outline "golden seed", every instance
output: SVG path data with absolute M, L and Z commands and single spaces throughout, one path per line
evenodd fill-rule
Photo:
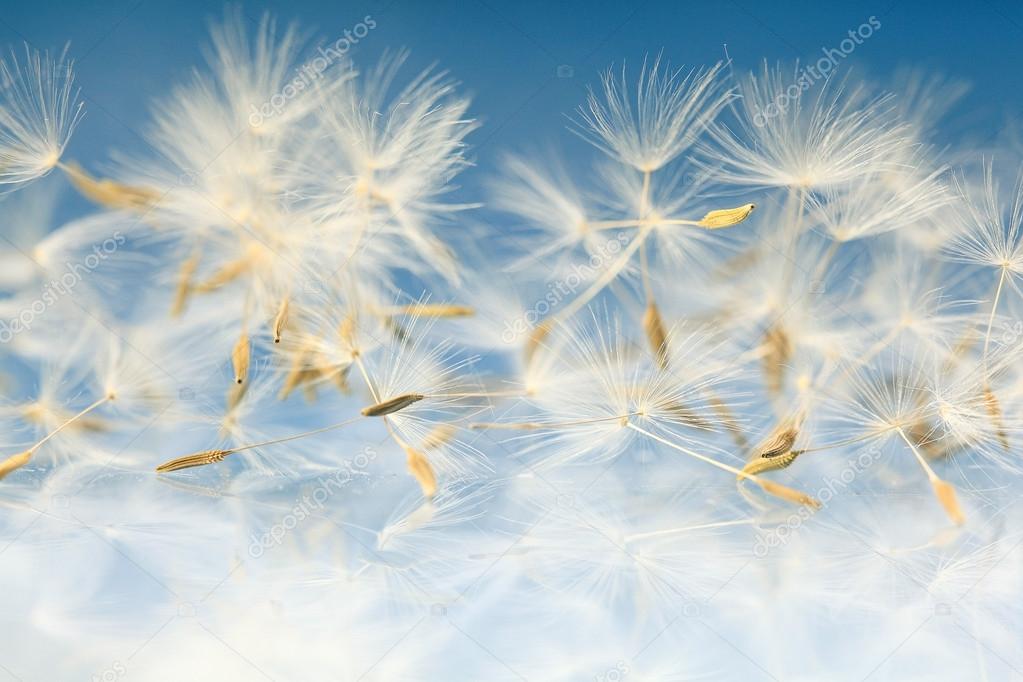
M 361 414 L 368 417 L 385 416 L 399 411 L 425 398 L 423 394 L 408 393 L 378 403 L 361 409 Z
M 655 303 L 650 301 L 643 316 L 642 325 L 645 332 L 651 349 L 660 367 L 664 370 L 668 365 L 668 339 L 661 315 Z
M 0 462 L 0 481 L 14 471 L 24 466 L 30 461 L 35 451 L 31 449 L 11 456 Z
M 172 472 L 183 469 L 202 466 L 223 461 L 228 455 L 232 454 L 232 450 L 213 449 L 199 452 L 168 461 L 157 467 L 156 471 L 162 473 Z
M 469 306 L 449 304 L 432 304 L 420 303 L 406 306 L 401 306 L 385 312 L 390 315 L 407 315 L 423 317 L 452 318 L 473 316 L 475 313 L 475 309 Z
M 274 343 L 280 343 L 283 330 L 287 322 L 290 304 L 288 298 L 284 298 L 281 302 L 273 323 L 273 335 Z
M 699 221 L 699 225 L 707 229 L 717 229 L 729 227 L 735 225 L 744 221 L 751 215 L 755 208 L 755 204 L 750 203 L 735 208 L 710 211 Z
M 773 326 L 765 332 L 763 343 L 766 349 L 763 359 L 763 369 L 765 376 L 765 381 L 770 392 L 776 395 L 781 392 L 784 382 L 785 368 L 793 353 L 793 348 L 789 337 L 781 327 Z
M 437 488 L 436 476 L 426 456 L 422 453 L 410 447 L 405 447 L 407 458 L 407 465 L 410 472 L 416 479 L 420 486 L 424 495 L 431 498 L 435 495 Z
M 795 489 L 764 479 L 757 479 L 756 483 L 767 493 L 790 502 L 810 507 L 814 509 L 820 509 L 822 505 L 819 501 L 807 494 Z
M 193 278 L 201 259 L 201 252 L 196 252 L 182 263 L 179 273 L 178 283 L 176 288 L 171 310 L 171 315 L 177 317 L 183 312 L 187 303 L 189 297 L 193 290 L 192 278 Z
M 248 334 L 243 332 L 233 349 L 231 357 L 234 374 L 234 379 L 236 384 L 242 384 L 248 376 L 250 362 L 251 350 Z
M 984 391 L 984 402 L 988 413 L 995 428 L 997 436 L 1002 446 L 1005 450 L 1009 449 L 1008 435 L 1005 428 L 1002 411 L 999 400 L 989 386 L 985 386 Z
M 427 451 L 436 449 L 450 443 L 454 438 L 457 433 L 457 429 L 454 425 L 448 424 L 440 424 L 424 437 L 421 444 L 422 448 Z
M 951 484 L 939 479 L 933 479 L 932 486 L 935 494 L 938 500 L 951 520 L 958 525 L 962 525 L 965 521 L 965 516 L 958 502 L 955 489 Z
M 252 264 L 252 259 L 247 256 L 229 262 L 224 265 L 208 279 L 196 285 L 193 290 L 202 293 L 208 293 L 216 290 L 234 281 L 248 270 Z
M 551 324 L 549 320 L 544 320 L 535 327 L 527 340 L 525 348 L 525 355 L 527 363 L 532 359 L 539 347 L 551 332 Z
M 134 187 L 113 181 L 109 179 L 96 179 L 89 175 L 77 164 L 73 162 L 69 162 L 61 166 L 74 186 L 82 195 L 98 204 L 115 209 L 124 209 L 143 210 L 159 199 L 159 194 L 147 188 Z

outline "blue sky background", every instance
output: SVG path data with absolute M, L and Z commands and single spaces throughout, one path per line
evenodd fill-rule
M 566 116 L 583 101 L 586 87 L 611 63 L 640 62 L 645 54 L 661 50 L 675 64 L 709 64 L 723 57 L 725 44 L 738 69 L 754 68 L 762 61 L 817 60 L 825 48 L 837 47 L 848 32 L 876 15 L 882 26 L 844 62 L 864 74 L 883 79 L 900 66 L 909 65 L 969 80 L 974 89 L 962 107 L 973 135 L 985 140 L 1023 111 L 1023 3 L 991 0 L 968 3 L 891 1 L 846 3 L 803 1 L 770 3 L 753 0 L 690 3 L 661 1 L 607 2 L 363 0 L 249 3 L 241 5 L 253 28 L 265 9 L 284 21 L 297 20 L 317 37 L 312 44 L 330 44 L 369 13 L 378 24 L 352 53 L 358 64 L 374 61 L 386 48 L 409 47 L 413 68 L 435 62 L 455 75 L 474 99 L 473 112 L 485 126 L 471 137 L 473 155 L 483 171 L 462 176 L 464 199 L 484 199 L 481 182 L 494 172 L 496 160 L 502 151 L 539 149 L 555 143 L 573 158 L 584 146 L 565 130 Z M 154 97 L 165 94 L 169 85 L 186 79 L 192 66 L 201 65 L 208 21 L 224 16 L 221 1 L 17 2 L 0 2 L 0 45 L 19 46 L 24 40 L 36 47 L 58 49 L 69 40 L 88 112 L 67 154 L 99 172 L 113 150 L 145 153 L 144 129 Z

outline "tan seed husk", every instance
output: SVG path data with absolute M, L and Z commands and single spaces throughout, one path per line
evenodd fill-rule
M 422 439 L 421 447 L 426 451 L 433 450 L 442 447 L 454 440 L 457 430 L 456 426 L 449 424 L 441 424 L 436 427 Z
M 958 525 L 962 525 L 965 521 L 965 516 L 958 502 L 955 488 L 950 484 L 945 481 L 938 479 L 933 479 L 932 486 L 935 494 L 938 500 L 951 520 Z
M 677 419 L 679 422 L 695 428 L 707 430 L 713 430 L 713 424 L 694 410 L 686 406 L 676 402 L 665 405 L 663 409 Z
M 247 379 L 249 371 L 251 352 L 251 348 L 248 334 L 243 332 L 233 349 L 231 357 L 234 374 L 234 379 L 236 384 L 242 384 Z
M 184 261 L 179 271 L 178 281 L 171 309 L 171 315 L 175 317 L 180 316 L 184 310 L 194 287 L 192 281 L 201 259 L 201 253 L 197 252 Z
M 89 175 L 77 164 L 73 162 L 68 162 L 62 166 L 75 188 L 85 197 L 96 203 L 110 208 L 119 209 L 144 210 L 159 199 L 159 194 L 147 188 L 134 187 L 113 181 L 109 179 L 96 179 Z
M 732 435 L 734 441 L 739 448 L 744 449 L 748 446 L 748 440 L 746 436 L 743 432 L 732 411 L 725 402 L 715 395 L 711 395 L 709 401 L 716 414 L 723 422 L 726 428 Z
M 431 498 L 435 495 L 437 488 L 436 476 L 426 456 L 422 453 L 410 447 L 405 447 L 408 469 L 415 478 L 421 487 L 424 496 Z
M 549 320 L 544 320 L 534 328 L 526 342 L 525 349 L 525 355 L 527 363 L 531 361 L 537 350 L 552 330 L 552 326 Z
M 742 470 L 744 474 L 756 476 L 767 472 L 779 470 L 786 468 L 794 462 L 801 452 L 797 451 L 791 451 L 784 454 L 768 458 L 762 457 L 751 461 L 744 466 Z
M 356 321 L 351 315 L 347 315 L 342 321 L 339 326 L 338 331 L 339 336 L 344 347 L 351 352 L 357 352 L 356 333 Z
M 784 382 L 785 367 L 794 352 L 788 335 L 779 326 L 774 326 L 766 330 L 763 341 L 766 351 L 763 360 L 763 369 L 765 376 L 765 382 L 769 391 L 776 395 L 781 392 Z
M 228 455 L 232 454 L 232 450 L 213 449 L 195 453 L 168 461 L 157 467 L 156 471 L 160 473 L 166 473 L 188 468 L 203 466 L 223 461 Z
M 668 339 L 661 315 L 655 303 L 650 301 L 643 316 L 642 325 L 645 332 L 651 349 L 660 367 L 665 370 L 668 365 Z
M 1005 450 L 1009 449 L 1008 435 L 1004 423 L 1003 415 L 999 400 L 989 386 L 985 386 L 984 391 L 984 403 L 995 430 L 1000 443 Z
M 783 425 L 777 429 L 766 439 L 755 448 L 753 454 L 753 458 L 765 458 L 769 459 L 785 455 L 790 452 L 799 433 L 798 429 L 790 425 Z
M 822 506 L 820 502 L 811 496 L 798 490 L 764 479 L 757 479 L 756 483 L 766 492 L 781 499 L 816 509 L 820 509 Z
M 389 313 L 393 315 L 408 315 L 422 317 L 449 318 L 455 318 L 473 316 L 475 312 L 474 308 L 465 305 L 445 304 L 430 304 L 422 303 L 398 307 Z
M 407 393 L 378 403 L 364 408 L 360 411 L 363 416 L 371 417 L 384 416 L 395 413 L 425 398 L 423 394 Z
M 252 263 L 251 259 L 246 256 L 227 263 L 224 265 L 208 279 L 195 285 L 194 291 L 202 293 L 208 293 L 216 290 L 232 282 L 242 275 L 251 267 Z
M 11 456 L 0 462 L 0 481 L 14 471 L 26 465 L 34 454 L 34 450 L 31 449 Z
M 289 312 L 290 302 L 288 298 L 284 298 L 281 302 L 272 325 L 274 343 L 280 343 L 283 330 L 287 322 Z
M 248 390 L 248 384 L 238 384 L 231 386 L 228 391 L 226 405 L 228 414 L 229 413 L 233 412 L 242 402 Z
M 756 207 L 755 204 L 750 203 L 734 208 L 710 211 L 699 221 L 699 225 L 707 229 L 719 229 L 733 226 L 742 222 L 750 216 Z

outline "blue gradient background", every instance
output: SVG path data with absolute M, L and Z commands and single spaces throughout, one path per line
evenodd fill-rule
M 960 129 L 948 131 L 950 143 L 965 130 L 979 151 L 1023 111 L 1023 3 L 998 0 L 971 2 L 778 2 L 591 2 L 370 0 L 359 2 L 289 2 L 247 3 L 241 6 L 253 29 L 264 9 L 313 31 L 312 45 L 330 44 L 369 13 L 378 25 L 351 53 L 358 63 L 371 63 L 387 48 L 409 47 L 413 69 L 435 62 L 452 73 L 475 99 L 472 111 L 485 125 L 469 138 L 480 171 L 463 174 L 460 200 L 485 199 L 481 182 L 492 176 L 497 156 L 504 151 L 537 149 L 554 143 L 576 159 L 585 145 L 565 130 L 566 117 L 583 101 L 586 87 L 611 63 L 636 62 L 660 49 L 675 64 L 709 64 L 723 57 L 725 44 L 738 70 L 754 69 L 762 61 L 815 61 L 873 14 L 882 26 L 843 62 L 843 67 L 883 82 L 898 67 L 908 65 L 970 81 L 974 90 L 960 107 Z M 206 42 L 208 21 L 222 18 L 224 6 L 218 1 L 20 2 L 0 1 L 0 44 L 59 49 L 69 40 L 88 113 L 71 143 L 68 155 L 100 173 L 113 150 L 145 154 L 148 111 L 171 84 L 188 79 L 190 69 L 203 64 L 201 49 Z M 89 209 L 80 199 L 74 198 L 67 216 Z M 572 77 L 558 77 L 559 64 L 571 67 Z

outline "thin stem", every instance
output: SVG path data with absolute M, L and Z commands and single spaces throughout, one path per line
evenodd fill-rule
M 33 452 L 38 449 L 44 444 L 59 433 L 65 428 L 92 411 L 110 400 L 110 396 L 108 395 L 99 399 L 75 415 L 69 418 L 30 448 Z
M 653 433 L 640 428 L 630 421 L 626 426 L 652 439 L 687 455 L 735 475 L 740 478 L 748 479 L 752 481 L 756 482 L 760 479 L 755 475 L 745 473 L 740 469 L 688 449 L 681 446 Z
M 652 287 L 650 281 L 647 243 L 644 240 L 640 247 L 641 276 L 646 297 L 648 303 L 653 301 Z M 647 216 L 647 208 L 649 200 L 651 173 L 648 169 L 643 172 L 643 179 L 639 207 L 639 221 L 644 221 Z
M 901 429 L 901 426 L 891 426 L 879 431 L 873 432 L 865 435 L 838 442 L 825 444 L 817 447 L 794 450 L 791 453 L 799 455 L 815 452 L 828 450 L 876 438 L 883 434 L 895 429 Z
M 301 439 L 347 426 L 364 418 L 360 416 L 313 430 L 257 443 L 237 447 L 228 449 L 231 454 L 261 447 L 265 447 Z
M 702 524 L 634 534 L 623 538 L 623 543 L 628 543 L 640 540 L 664 536 L 668 536 L 690 531 L 741 525 L 749 525 L 753 523 L 753 519 L 743 519 L 741 520 L 725 521 Z
M 987 372 L 988 354 L 990 339 L 993 323 L 999 301 L 1006 277 L 1007 271 L 1007 267 L 1003 265 L 1001 269 L 987 325 L 983 350 L 983 360 L 985 372 L 985 382 Z
M 425 394 L 425 397 L 432 398 L 488 398 L 511 397 L 526 397 L 528 392 L 521 390 L 508 390 L 506 391 L 500 391 L 486 392 L 488 391 L 474 392 L 442 393 L 436 394 Z
M 654 219 L 643 219 L 639 220 L 633 219 L 619 220 L 591 221 L 586 224 L 587 228 L 598 231 L 602 230 L 626 228 L 635 228 L 659 226 L 685 226 L 702 227 L 700 220 L 684 219 L 671 219 L 658 218 Z
M 375 387 L 361 358 L 361 354 L 356 353 L 353 358 L 355 363 L 359 370 L 375 402 L 381 402 Z
M 927 475 L 928 479 L 932 484 L 941 480 L 933 470 L 919 451 L 917 447 L 907 435 L 901 427 L 898 427 L 898 433 L 906 443 Z
M 558 314 L 554 315 L 550 320 L 557 320 L 569 318 L 581 309 L 607 286 L 609 282 L 616 278 L 645 240 L 650 232 L 650 228 L 644 228 L 623 251 L 619 257 L 582 295 L 575 299 Z
M 505 429 L 522 430 L 566 428 L 605 422 L 626 420 L 639 414 L 637 413 L 629 413 L 624 415 L 599 418 L 548 423 L 538 422 L 481 422 L 473 423 L 469 428 L 476 429 Z

